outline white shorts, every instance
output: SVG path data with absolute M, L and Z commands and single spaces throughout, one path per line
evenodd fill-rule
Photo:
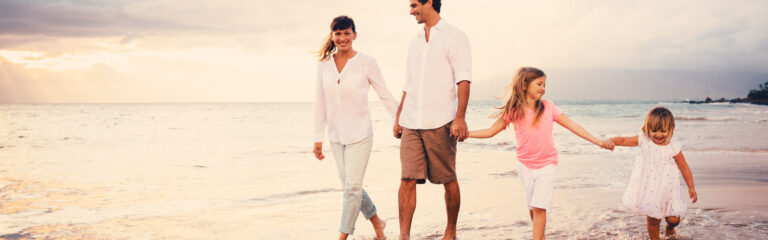
M 555 183 L 556 165 L 552 164 L 546 166 L 539 169 L 530 169 L 518 161 L 517 171 L 519 175 L 526 198 L 526 205 L 531 211 L 533 207 L 549 210 Z

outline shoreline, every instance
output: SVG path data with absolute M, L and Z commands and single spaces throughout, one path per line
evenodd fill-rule
M 698 104 L 721 103 L 729 103 L 733 104 L 738 103 L 747 103 L 757 105 L 768 105 L 768 99 L 750 99 L 742 98 L 728 99 L 722 98 L 715 100 L 710 99 L 709 97 L 704 100 L 698 101 L 700 100 L 688 100 L 680 101 L 681 103 Z
M 157 197 L 201 188 L 187 185 L 184 189 L 156 189 L 160 192 L 140 192 L 129 201 L 102 186 L 85 187 L 75 182 L 67 182 L 76 175 L 53 179 L 37 179 L 33 173 L 22 173 L 15 177 L 10 169 L 1 169 L 6 174 L 0 181 L 1 196 L 6 203 L 33 203 L 5 205 L 14 211 L 0 214 L 4 231 L 0 231 L 0 239 L 22 239 L 42 236 L 75 239 L 115 239 L 138 238 L 207 239 L 224 237 L 232 239 L 269 239 L 280 236 L 290 239 L 335 237 L 340 204 L 340 191 L 327 191 L 281 199 L 248 199 L 218 200 L 216 196 L 201 195 L 173 211 L 162 206 L 184 204 L 176 199 Z M 561 153 L 558 168 L 558 181 L 552 202 L 552 210 L 547 230 L 548 237 L 557 239 L 588 238 L 634 238 L 644 233 L 643 218 L 621 208 L 621 197 L 636 156 L 634 152 L 606 153 L 576 154 Z M 764 154 L 686 153 L 686 158 L 691 166 L 700 201 L 691 205 L 679 231 L 695 238 L 721 238 L 733 235 L 708 235 L 707 230 L 718 224 L 741 226 L 751 221 L 768 222 L 768 202 L 748 196 L 768 196 L 768 163 Z M 524 204 L 524 198 L 515 168 L 514 151 L 458 151 L 457 166 L 462 192 L 462 206 L 459 219 L 459 237 L 470 239 L 499 239 L 524 237 L 530 235 L 530 224 Z M 387 148 L 376 151 L 371 158 L 364 186 L 376 203 L 380 217 L 388 222 L 387 237 L 397 237 L 397 192 L 399 169 L 396 150 Z M 418 199 L 412 232 L 415 239 L 438 239 L 444 225 L 443 189 L 440 185 L 426 184 L 418 187 Z M 327 188 L 337 189 L 335 167 L 331 162 L 310 162 L 307 171 L 320 171 L 315 177 Z M 367 239 L 374 234 L 369 222 L 359 217 L 356 232 L 351 239 Z M 282 217 L 287 211 L 303 211 L 304 217 Z M 739 233 L 736 228 L 724 234 Z M 100 196 L 98 201 L 90 200 L 93 196 Z M 269 194 L 254 191 L 252 195 Z M 138 212 L 127 210 L 135 208 L 142 209 Z

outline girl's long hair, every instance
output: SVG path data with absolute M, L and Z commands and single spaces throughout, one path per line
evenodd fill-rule
M 341 15 L 333 19 L 333 20 L 330 26 L 331 32 L 338 30 L 343 30 L 351 27 L 352 33 L 356 32 L 355 24 L 353 19 L 345 15 Z M 316 52 L 320 62 L 322 61 L 330 57 L 330 56 L 337 49 L 332 39 L 332 35 L 329 34 L 322 45 L 321 49 L 317 52 Z
M 669 141 L 673 135 L 675 127 L 674 117 L 670 110 L 664 107 L 659 106 L 654 108 L 648 112 L 646 116 L 645 121 L 642 128 L 643 133 L 650 138 L 651 131 L 666 130 L 669 134 L 666 141 Z
M 530 83 L 534 80 L 546 76 L 542 70 L 532 67 L 524 67 L 520 68 L 510 84 L 507 85 L 503 99 L 505 104 L 501 107 L 496 107 L 500 110 L 495 115 L 495 117 L 503 118 L 503 120 L 516 124 L 517 120 L 524 118 L 524 107 L 528 104 L 525 90 Z M 536 114 L 533 122 L 533 126 L 537 126 L 542 114 L 544 110 L 544 106 L 542 100 L 540 99 L 534 103 L 534 111 Z

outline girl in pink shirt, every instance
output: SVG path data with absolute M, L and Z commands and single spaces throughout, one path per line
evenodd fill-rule
M 488 129 L 469 131 L 469 138 L 490 138 L 505 129 L 511 122 L 514 127 L 517 143 L 518 172 L 526 195 L 527 204 L 533 224 L 533 240 L 544 239 L 544 234 L 546 222 L 546 212 L 550 207 L 551 196 L 554 189 L 556 166 L 558 162 L 557 151 L 555 147 L 552 132 L 554 122 L 558 123 L 580 137 L 601 147 L 612 150 L 614 146 L 613 142 L 597 139 L 582 127 L 565 116 L 551 101 L 542 99 L 546 84 L 546 76 L 542 70 L 530 67 L 524 67 L 519 69 L 512 82 L 507 86 L 504 106 L 500 108 L 497 121 Z

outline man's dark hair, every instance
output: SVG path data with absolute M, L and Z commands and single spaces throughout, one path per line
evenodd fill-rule
M 432 0 L 433 3 L 432 4 L 433 9 L 435 9 L 437 13 L 440 13 L 441 4 L 441 0 Z M 422 5 L 426 3 L 429 0 L 418 0 Z

